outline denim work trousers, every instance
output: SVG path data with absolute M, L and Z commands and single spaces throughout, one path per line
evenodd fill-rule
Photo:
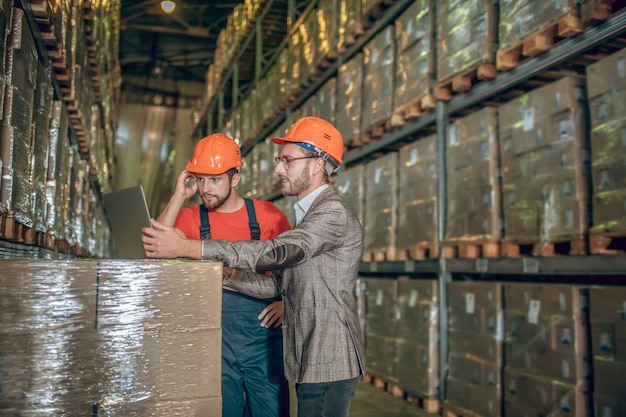
M 282 353 L 282 331 L 280 327 L 268 329 L 260 326 L 259 313 L 272 301 L 255 299 L 238 293 L 223 290 L 222 306 L 222 417 L 242 417 L 246 408 L 245 416 L 258 417 L 289 417 L 289 388 L 285 377 Z
M 348 417 L 351 400 L 353 399 L 356 394 L 358 385 L 361 379 L 360 376 L 352 379 L 325 383 L 318 383 L 296 384 L 296 389 L 298 405 L 298 417 Z

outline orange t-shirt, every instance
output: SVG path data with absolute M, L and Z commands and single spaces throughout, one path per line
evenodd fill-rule
M 229 213 L 222 213 L 213 209 L 209 209 L 209 220 L 211 231 L 211 239 L 235 241 L 242 240 L 251 240 L 251 234 L 247 210 L 245 203 L 239 210 Z M 266 240 L 274 238 L 284 231 L 291 229 L 288 219 L 274 204 L 268 201 L 252 199 L 261 233 L 261 240 Z M 198 204 L 181 209 L 174 226 L 179 229 L 189 238 L 200 240 L 200 210 Z

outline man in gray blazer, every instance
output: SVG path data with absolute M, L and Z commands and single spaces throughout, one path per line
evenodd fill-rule
M 316 117 L 304 117 L 294 123 L 284 137 L 272 138 L 273 142 L 283 146 L 281 156 L 277 157 L 275 173 L 279 176 L 283 195 L 296 195 L 296 227 L 271 240 L 234 242 L 214 240 L 196 241 L 182 238 L 171 229 L 153 220 L 151 228 L 144 228 L 143 242 L 147 256 L 153 258 L 173 258 L 182 257 L 220 261 L 224 263 L 224 286 L 260 298 L 282 295 L 284 302 L 284 318 L 283 327 L 285 376 L 295 383 L 298 402 L 298 416 L 347 417 L 352 399 L 365 369 L 365 355 L 354 292 L 362 250 L 362 227 L 354 212 L 336 192 L 330 177 L 343 162 L 343 138 L 331 123 Z M 282 279 L 245 273 L 231 268 L 260 272 L 283 270 Z

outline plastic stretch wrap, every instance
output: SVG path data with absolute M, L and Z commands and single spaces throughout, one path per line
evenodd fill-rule
M 538 2 L 534 0 L 501 0 L 499 3 L 500 17 L 499 22 L 499 48 L 506 49 L 520 43 L 528 36 L 546 27 L 548 24 L 556 22 L 571 12 L 577 15 L 581 0 L 551 0 Z
M 397 348 L 397 360 L 396 375 L 399 387 L 406 391 L 411 392 L 425 398 L 436 399 L 439 395 L 440 384 L 439 377 L 439 342 L 438 285 L 436 280 L 424 280 L 402 279 L 397 282 L 398 339 Z
M 365 131 L 377 123 L 390 117 L 393 109 L 394 76 L 395 72 L 394 61 L 394 38 L 393 25 L 384 29 L 363 47 L 363 83 L 364 87 L 362 91 L 363 101 L 362 117 L 361 122 L 362 131 Z
M 423 243 L 432 244 L 438 242 L 437 221 L 438 188 L 437 151 L 436 135 L 429 135 L 401 148 L 399 152 L 399 186 L 401 190 L 398 199 L 398 218 L 397 247 L 403 249 L 409 249 L 415 245 Z
M 29 180 L 32 158 L 32 125 L 34 93 L 37 80 L 37 52 L 35 46 L 34 39 L 22 10 L 14 8 L 12 12 L 12 29 L 7 41 L 7 54 L 6 59 L 7 83 L 1 141 L 2 179 L 0 194 L 0 209 L 4 212 L 12 213 L 16 220 L 27 227 L 33 227 L 33 186 Z
M 335 187 L 337 190 L 353 209 L 362 225 L 364 224 L 365 196 L 365 165 L 357 165 L 343 171 L 338 172 L 334 178 L 335 182 Z
M 623 235 L 626 231 L 626 118 L 624 111 L 626 107 L 626 50 L 622 50 L 586 68 L 591 125 L 591 161 L 593 192 L 592 204 L 593 220 L 593 231 Z
M 470 410 L 481 416 L 501 415 L 502 387 L 501 370 L 504 364 L 503 349 L 504 332 L 503 321 L 503 302 L 502 287 L 501 283 L 453 282 L 449 285 L 448 299 L 449 303 L 448 316 L 449 332 L 449 353 L 448 360 L 450 371 L 446 381 L 448 392 L 447 400 L 454 405 Z
M 438 34 L 437 80 L 441 81 L 483 62 L 494 62 L 497 28 L 497 14 L 493 0 L 444 0 L 439 2 L 438 17 L 439 21 Z
M 420 0 L 413 3 L 395 22 L 396 62 L 394 108 L 399 109 L 414 102 L 423 95 L 430 92 L 434 84 L 435 72 L 435 61 L 432 52 L 434 45 L 435 13 L 432 4 L 432 0 Z
M 339 49 L 345 49 L 355 41 L 356 33 L 363 30 L 361 23 L 361 11 L 362 4 L 361 0 L 341 0 L 340 5 L 338 35 Z
M 502 221 L 499 152 L 497 136 L 497 111 L 492 108 L 486 108 L 471 115 L 458 119 L 451 123 L 448 129 L 446 153 L 447 186 L 448 192 L 446 223 L 447 221 L 445 241 L 452 242 L 477 243 L 500 240 L 502 233 Z
M 362 95 L 363 87 L 363 55 L 360 53 L 355 55 L 352 59 L 340 66 L 338 70 L 337 87 L 337 109 L 341 109 L 336 114 L 336 127 L 342 134 L 346 146 L 350 145 L 354 139 L 360 135 L 361 131 L 361 120 L 363 108 L 363 99 Z
M 221 409 L 221 264 L 204 262 L 166 261 L 1 261 L 4 274 L 0 275 L 0 291 L 3 295 L 3 307 L 0 311 L 0 367 L 1 409 L 32 415 L 172 416 L 174 410 L 184 410 L 183 415 L 220 416 Z
M 337 52 L 338 34 L 338 0 L 318 0 L 317 8 L 315 12 L 317 21 L 317 32 L 318 38 L 314 42 L 317 48 L 316 55 L 316 63 L 320 63 L 326 57 L 332 58 L 336 57 Z
M 532 410 L 532 415 L 545 415 L 551 413 L 566 413 L 572 416 L 581 417 L 590 415 L 589 402 L 587 393 L 589 389 L 591 362 L 589 343 L 589 292 L 585 287 L 553 284 L 507 284 L 504 291 L 506 308 L 505 315 L 506 340 L 505 347 L 505 386 L 504 393 L 508 408 L 515 409 L 523 408 Z
M 567 77 L 525 94 L 501 107 L 499 111 L 499 134 L 502 171 L 503 205 L 506 240 L 516 242 L 555 242 L 583 236 L 588 230 L 588 173 L 589 150 L 585 93 L 579 80 Z
M 396 249 L 397 232 L 398 188 L 398 153 L 391 152 L 366 164 L 365 210 L 364 235 L 364 251 L 392 251 Z

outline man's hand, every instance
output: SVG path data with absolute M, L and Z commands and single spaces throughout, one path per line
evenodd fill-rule
M 192 197 L 196 194 L 197 190 L 197 185 L 194 180 L 196 179 L 196 175 L 185 170 L 183 170 L 179 176 L 176 183 L 175 194 L 186 200 Z M 194 181 L 192 185 L 189 186 L 190 181 Z
M 282 324 L 284 317 L 284 307 L 282 301 L 275 301 L 270 304 L 259 314 L 258 319 L 262 320 L 260 326 L 267 328 L 274 327 L 278 327 Z
M 202 241 L 189 239 L 181 236 L 181 232 L 174 228 L 166 226 L 156 220 L 151 219 L 152 228 L 142 228 L 142 240 L 145 253 L 148 258 L 158 258 L 167 259 L 180 258 L 201 259 Z

